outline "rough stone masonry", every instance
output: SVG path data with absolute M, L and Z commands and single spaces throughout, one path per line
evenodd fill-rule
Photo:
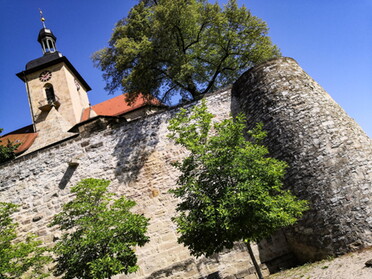
M 262 121 L 269 134 L 267 143 L 273 155 L 288 162 L 290 166 L 285 183 L 296 195 L 311 201 L 311 209 L 299 224 L 285 231 L 285 237 L 276 236 L 260 244 L 255 250 L 262 263 L 270 264 L 290 254 L 286 240 L 292 249 L 303 261 L 346 252 L 358 247 L 371 245 L 371 215 L 372 142 L 355 123 L 291 58 L 281 58 L 270 61 L 251 69 L 235 83 L 232 90 L 224 90 L 206 96 L 207 104 L 217 121 L 243 110 L 251 122 Z M 52 243 L 61 235 L 56 229 L 47 227 L 51 217 L 61 209 L 62 204 L 72 198 L 69 188 L 80 180 L 88 177 L 108 179 L 112 181 L 110 190 L 120 195 L 125 195 L 137 202 L 136 211 L 151 219 L 149 229 L 150 243 L 135 250 L 139 256 L 140 271 L 131 275 L 120 275 L 114 278 L 255 278 L 253 267 L 243 245 L 237 244 L 233 251 L 227 251 L 209 259 L 192 257 L 186 248 L 177 243 L 176 229 L 170 218 L 174 215 L 176 201 L 167 191 L 175 185 L 177 174 L 171 165 L 172 161 L 179 160 L 186 152 L 166 138 L 168 121 L 178 109 L 169 110 L 129 122 L 115 118 L 100 118 L 79 128 L 79 136 L 34 152 L 0 166 L 0 201 L 14 202 L 21 205 L 21 210 L 14 217 L 19 222 L 22 235 L 32 232 L 48 243 Z
M 311 208 L 298 225 L 286 231 L 286 236 L 293 252 L 304 261 L 323 258 L 329 255 L 342 254 L 357 248 L 372 245 L 372 217 L 371 213 L 372 195 L 372 141 L 362 130 L 327 93 L 324 89 L 305 73 L 303 69 L 292 58 L 281 58 L 266 62 L 248 71 L 234 84 L 232 92 L 238 107 L 236 111 L 242 111 L 249 117 L 250 123 L 263 122 L 268 133 L 267 143 L 272 155 L 287 162 L 289 167 L 285 184 L 300 198 L 309 200 Z

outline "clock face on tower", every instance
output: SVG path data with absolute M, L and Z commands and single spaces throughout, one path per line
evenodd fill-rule
M 51 79 L 52 75 L 53 74 L 49 71 L 43 71 L 39 76 L 40 81 L 45 82 Z

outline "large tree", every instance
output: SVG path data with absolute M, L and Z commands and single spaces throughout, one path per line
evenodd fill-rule
M 245 71 L 254 65 L 271 58 L 279 56 L 280 52 L 267 35 L 268 28 L 265 22 L 251 14 L 244 6 L 239 8 L 235 0 L 230 0 L 222 9 L 218 3 L 212 4 L 205 0 L 142 0 L 131 9 L 128 16 L 117 23 L 108 46 L 92 55 L 96 66 L 104 72 L 104 78 L 107 82 L 106 89 L 110 92 L 120 89 L 124 92 L 130 92 L 129 102 L 140 92 L 148 96 L 155 96 L 164 102 L 168 101 L 173 94 L 180 94 L 185 100 L 196 99 L 203 94 L 232 83 Z
M 46 254 L 47 250 L 45 247 L 41 247 L 41 241 L 35 240 L 36 235 L 27 235 L 26 239 L 22 241 L 17 235 L 17 230 L 18 224 L 13 221 L 11 217 L 12 214 L 17 211 L 17 205 L 10 203 L 0 202 L 0 279 L 23 278 L 44 278 L 48 276 L 48 274 L 43 272 L 45 265 L 51 261 L 51 257 Z
M 259 143 L 266 135 L 260 124 L 249 133 L 251 141 L 247 141 L 244 136 L 246 119 L 241 115 L 227 119 L 219 123 L 211 124 L 212 114 L 208 113 L 205 103 L 200 106 L 195 106 L 189 115 L 185 108 L 171 120 L 168 128 L 171 132 L 170 137 L 189 151 L 188 156 L 181 162 L 174 164 L 181 173 L 178 180 L 178 187 L 172 191 L 180 201 L 177 207 L 178 215 L 174 218 L 180 234 L 179 241 L 189 248 L 192 254 L 196 256 L 204 255 L 209 256 L 226 248 L 231 249 L 235 241 L 244 241 L 255 265 L 258 273 L 260 272 L 249 244 L 252 241 L 258 241 L 269 236 L 280 228 L 294 223 L 302 216 L 302 212 L 307 209 L 306 201 L 299 200 L 288 191 L 282 189 L 282 180 L 285 173 L 286 163 L 268 156 L 268 149 Z
M 136 203 L 124 197 L 114 197 L 115 195 L 107 192 L 110 181 L 90 178 L 81 181 L 75 186 L 71 188 L 71 192 L 75 194 L 75 198 L 63 206 L 62 212 L 54 216 L 50 226 L 58 226 L 64 233 L 54 248 L 54 252 L 57 256 L 55 274 L 66 279 L 78 278 L 91 279 L 111 278 L 115 274 L 123 273 L 127 274 L 138 270 L 137 259 L 134 249 L 136 245 L 142 246 L 150 240 L 145 234 L 147 230 L 148 220 L 143 215 L 132 213 L 130 210 Z

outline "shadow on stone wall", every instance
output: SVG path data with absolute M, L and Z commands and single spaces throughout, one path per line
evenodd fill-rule
M 201 276 L 197 279 L 222 279 L 220 272 L 216 271 L 217 272 L 211 272 L 210 274 L 202 276 L 205 272 L 201 266 L 206 264 L 206 262 L 211 262 L 209 261 L 218 262 L 218 259 L 214 258 L 212 259 L 203 259 L 199 261 L 191 258 L 181 262 L 178 262 L 167 267 L 162 269 L 160 269 L 154 272 L 149 276 L 144 279 L 158 279 L 171 277 L 174 278 L 196 278 L 196 276 Z M 191 277 L 183 277 L 186 274 Z
M 279 231 L 267 238 L 262 240 L 258 243 L 258 247 L 260 262 L 265 264 L 268 269 L 270 273 L 275 273 L 281 271 L 281 270 L 290 268 L 298 265 L 299 263 L 295 256 L 291 251 L 288 243 L 283 232 Z
M 233 101 L 241 108 L 233 107 L 233 115 L 242 110 L 249 120 L 248 127 L 256 122 L 263 122 L 268 135 L 266 141 L 271 156 L 287 162 L 289 166 L 284 183 L 285 187 L 289 189 L 298 197 L 310 201 L 310 208 L 296 225 L 285 229 L 286 239 L 297 258 L 303 262 L 317 260 L 346 253 L 362 247 L 369 247 L 372 242 L 370 231 L 372 219 L 368 218 L 371 207 L 372 175 L 372 141 L 362 130 L 328 94 L 324 89 L 309 76 L 293 59 L 283 57 L 278 59 L 270 60 L 249 70 L 236 81 L 232 89 Z
M 274 273 L 284 269 L 290 268 L 296 266 L 298 262 L 295 256 L 291 251 L 289 245 L 285 236 L 282 231 L 278 231 L 268 238 L 264 239 L 257 243 L 259 255 L 260 262 L 266 265 L 270 273 Z M 261 111 L 257 107 L 256 115 L 247 115 L 241 107 L 241 99 L 231 93 L 231 114 L 234 118 L 240 113 L 244 113 L 247 118 L 247 130 L 254 128 L 257 123 L 261 122 L 265 123 L 269 119 L 265 119 L 266 114 Z M 250 140 L 249 136 L 246 135 L 247 140 Z M 264 118 L 259 118 L 258 116 L 262 116 Z M 254 102 L 254 99 L 249 101 Z
M 72 177 L 78 166 L 79 165 L 69 165 L 62 178 L 58 186 L 60 190 L 65 188 Z
M 161 123 L 160 118 L 155 116 L 156 117 L 152 117 L 152 121 L 150 121 L 146 118 L 132 121 L 123 125 L 119 130 L 115 130 L 116 135 L 119 139 L 115 147 L 112 155 L 117 158 L 117 163 L 115 169 L 115 177 L 121 182 L 131 182 L 136 180 L 142 167 L 143 167 L 148 158 L 154 150 L 159 141 L 159 135 L 158 130 Z
M 202 277 L 198 279 L 221 279 L 220 274 L 219 276 L 219 272 L 215 272 L 210 274 L 206 277 Z

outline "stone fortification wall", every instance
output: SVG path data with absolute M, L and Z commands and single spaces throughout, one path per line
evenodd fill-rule
M 177 174 L 170 163 L 181 158 L 185 151 L 167 140 L 167 122 L 177 110 L 170 110 L 129 122 L 106 118 L 100 118 L 79 128 L 80 136 L 29 154 L 0 166 L 0 201 L 14 202 L 21 205 L 21 210 L 14 216 L 20 224 L 21 235 L 30 232 L 37 233 L 44 241 L 51 243 L 60 237 L 58 230 L 46 227 L 52 216 L 60 210 L 62 204 L 72 198 L 69 190 L 70 186 L 87 177 L 108 179 L 112 181 L 110 191 L 125 195 L 137 202 L 136 210 L 151 219 L 149 230 L 150 243 L 138 249 L 140 271 L 130 276 L 121 275 L 116 278 L 247 278 L 255 278 L 254 269 L 245 248 L 238 244 L 233 251 L 222 253 L 210 259 L 191 257 L 187 249 L 177 243 L 176 229 L 170 218 L 174 215 L 176 201 L 167 191 L 175 185 Z M 307 260 L 345 252 L 357 247 L 371 244 L 371 211 L 372 142 L 318 84 L 313 81 L 292 59 L 282 58 L 267 62 L 252 69 L 242 76 L 233 87 L 233 98 L 228 90 L 205 96 L 211 112 L 220 120 L 242 110 L 249 118 L 251 124 L 262 120 L 269 134 L 267 142 L 273 155 L 288 162 L 289 166 L 286 185 L 302 198 L 309 200 L 311 208 L 299 224 L 286 232 L 287 239 L 298 256 Z M 261 261 L 267 263 L 269 267 L 279 263 L 278 256 L 288 256 L 289 250 L 280 235 L 262 243 L 255 250 Z
M 371 208 L 372 200 L 372 141 L 342 109 L 314 80 L 309 77 L 292 58 L 282 58 L 269 61 L 254 68 L 244 74 L 234 85 L 232 91 L 237 106 L 235 112 L 242 111 L 248 116 L 250 123 L 263 122 L 268 134 L 267 143 L 273 155 L 289 163 L 286 185 L 299 197 L 309 200 L 311 208 L 300 223 L 292 229 L 287 231 L 287 238 L 296 254 L 304 260 L 322 258 L 326 256 L 344 253 L 353 249 L 372 244 L 371 230 L 372 226 Z
M 150 243 L 136 250 L 139 257 L 140 270 L 136 274 L 128 276 L 116 276 L 118 278 L 255 278 L 254 270 L 244 246 L 238 244 L 233 251 L 222 253 L 210 259 L 190 257 L 188 249 L 177 243 L 176 229 L 170 218 L 175 214 L 175 200 L 167 191 L 175 185 L 177 174 L 170 163 L 182 157 L 185 152 L 167 139 L 167 123 L 175 109 L 130 122 L 101 119 L 83 126 L 79 137 L 68 140 L 62 143 L 27 155 L 7 164 L 0 166 L 0 200 L 20 204 L 22 209 L 14 216 L 19 223 L 22 234 L 32 232 L 37 234 L 48 243 L 55 241 L 61 234 L 53 228 L 46 227 L 51 217 L 61 209 L 61 205 L 71 198 L 69 188 L 83 178 L 91 177 L 112 180 L 110 190 L 116 193 L 125 195 L 137 202 L 136 211 L 151 219 L 149 229 Z M 223 119 L 230 114 L 230 90 L 208 96 L 207 101 L 212 113 L 216 114 L 216 119 Z M 288 252 L 284 245 L 277 251 L 267 250 L 261 257 L 262 261 L 267 261 Z M 255 250 L 258 258 L 258 250 L 256 246 Z

